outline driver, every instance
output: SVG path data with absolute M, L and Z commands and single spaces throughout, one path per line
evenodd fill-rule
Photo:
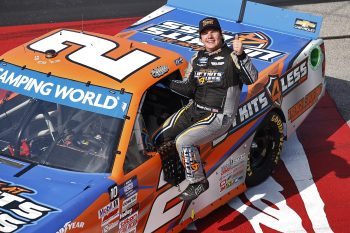
M 258 77 L 256 69 L 249 58 L 244 51 L 242 44 L 237 35 L 233 41 L 233 49 L 229 48 L 224 40 L 220 24 L 216 18 L 208 17 L 203 19 L 199 23 L 199 31 L 200 39 L 204 46 L 205 50 L 199 51 L 193 56 L 189 65 L 184 79 L 180 81 L 174 80 L 170 83 L 170 88 L 175 92 L 188 97 L 194 100 L 187 105 L 168 118 L 154 136 L 155 145 L 159 145 L 164 142 L 175 140 L 176 148 L 180 156 L 186 172 L 186 178 L 190 185 L 181 193 L 180 198 L 183 200 L 192 200 L 198 197 L 202 193 L 209 188 L 209 183 L 205 175 L 199 151 L 199 145 L 210 142 L 225 133 L 231 125 L 238 107 L 242 84 L 252 84 Z

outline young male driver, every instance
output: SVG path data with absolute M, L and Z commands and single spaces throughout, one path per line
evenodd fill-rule
M 224 41 L 220 24 L 216 18 L 209 17 L 202 19 L 199 23 L 199 29 L 200 39 L 203 44 L 205 49 L 196 53 L 191 60 L 184 79 L 180 81 L 171 81 L 170 88 L 175 92 L 193 99 L 189 103 L 166 120 L 162 126 L 155 135 L 154 140 L 156 144 L 171 140 L 175 140 L 177 150 L 185 167 L 186 177 L 190 184 L 180 195 L 181 200 L 192 200 L 198 197 L 202 193 L 209 188 L 209 183 L 204 172 L 199 151 L 199 145 L 210 142 L 225 133 L 231 125 L 237 110 L 240 98 L 242 83 L 251 84 L 257 79 L 257 71 L 250 59 L 244 52 L 241 41 L 239 41 L 237 35 L 233 41 L 233 49 L 229 48 Z

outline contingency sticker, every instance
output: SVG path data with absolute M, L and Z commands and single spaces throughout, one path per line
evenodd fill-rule
M 108 232 L 112 229 L 118 225 L 120 217 L 119 206 L 119 197 L 108 204 L 98 211 L 98 218 L 101 219 L 101 225 L 104 230 L 104 232 Z
M 121 187 L 119 191 L 120 197 L 124 197 L 126 199 L 136 193 L 137 193 L 138 188 L 138 184 L 137 179 L 136 177 L 132 177 L 131 179 L 126 181 L 125 183 L 121 185 Z
M 232 185 L 236 183 L 241 179 L 243 178 L 243 174 L 245 173 L 246 161 L 246 154 L 242 154 L 237 156 L 231 157 L 221 166 L 220 179 L 219 186 L 220 184 L 220 192 L 221 192 L 232 186 Z

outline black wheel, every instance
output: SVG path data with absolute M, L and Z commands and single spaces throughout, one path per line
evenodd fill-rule
M 250 152 L 248 159 L 247 168 L 246 180 L 245 181 L 247 186 L 254 186 L 259 184 L 269 177 L 274 170 L 280 158 L 281 153 L 284 140 L 283 129 L 283 122 L 280 116 L 274 112 L 270 112 L 265 118 L 261 125 L 257 130 L 254 137 L 251 145 Z

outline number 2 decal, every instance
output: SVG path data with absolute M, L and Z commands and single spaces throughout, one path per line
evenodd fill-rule
M 45 53 L 45 51 L 52 49 L 58 53 L 69 47 L 66 42 L 74 43 L 82 46 L 81 48 L 68 55 L 67 59 L 73 62 L 109 76 L 116 80 L 121 82 L 127 77 L 139 69 L 147 65 L 158 58 L 158 57 L 143 51 L 136 49 L 115 60 L 105 55 L 107 53 L 118 48 L 119 44 L 113 41 L 95 36 L 75 31 L 61 30 L 30 45 L 29 48 L 35 51 Z
M 166 207 L 168 203 L 179 195 L 178 188 L 172 187 L 159 195 L 154 202 L 151 210 L 149 216 L 144 232 L 153 232 L 159 230 L 163 226 L 173 220 L 180 215 L 182 210 L 184 206 L 184 201 L 179 202 L 170 208 L 167 209 Z M 164 172 L 162 172 L 158 184 L 158 190 L 162 188 L 163 186 L 167 184 L 164 180 Z M 186 184 L 181 183 L 179 187 L 183 190 Z

